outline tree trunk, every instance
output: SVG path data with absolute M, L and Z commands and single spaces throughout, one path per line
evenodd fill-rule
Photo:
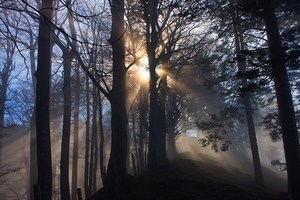
M 77 198 L 77 188 L 78 160 L 78 145 L 79 125 L 79 117 L 80 97 L 80 78 L 79 67 L 76 67 L 75 70 L 76 77 L 75 88 L 75 99 L 74 122 L 74 128 L 73 147 L 73 152 L 72 175 L 72 200 L 76 200 Z
M 37 185 L 38 181 L 37 166 L 37 150 L 36 131 L 36 108 L 34 108 L 32 116 L 30 122 L 30 177 L 29 184 L 30 189 L 29 200 L 34 200 L 34 185 Z
M 70 199 L 69 182 L 69 157 L 70 141 L 70 137 L 71 115 L 71 71 L 72 53 L 67 50 L 66 50 L 63 55 L 64 75 L 64 84 L 63 88 L 64 96 L 64 103 L 63 124 L 63 130 L 62 135 L 61 150 L 60 171 L 60 191 L 61 199 L 66 199 L 66 200 Z
M 289 196 L 290 200 L 296 200 L 300 199 L 300 165 L 299 140 L 297 128 L 296 124 L 295 113 L 292 98 L 290 86 L 286 68 L 284 64 L 284 53 L 282 47 L 278 24 L 275 13 L 274 5 L 275 5 L 274 1 L 261 1 L 263 8 L 264 13 L 263 17 L 265 22 L 271 59 L 272 70 L 274 79 L 277 100 L 278 108 L 282 131 L 282 135 L 287 169 L 288 187 Z
M 51 24 L 50 24 L 52 17 L 52 0 L 43 0 L 41 12 L 39 20 L 39 27 L 38 50 L 38 66 L 36 75 L 37 81 L 36 104 L 36 123 L 37 145 L 37 153 L 38 175 L 38 185 L 40 192 L 39 196 L 44 200 L 51 199 L 52 193 L 52 172 L 51 149 L 50 131 L 49 116 L 49 100 L 50 86 L 51 64 L 51 47 L 50 36 L 51 32 L 50 28 Z
M 87 75 L 86 77 L 86 107 L 87 111 L 86 118 L 87 116 L 86 124 L 86 128 L 85 147 L 85 160 L 84 179 L 84 185 L 85 197 L 88 197 L 90 194 L 90 190 L 88 182 L 89 178 L 89 162 L 90 144 L 90 105 L 89 80 Z
M 264 181 L 263 176 L 260 159 L 258 146 L 257 141 L 254 121 L 251 103 L 250 94 L 242 94 L 243 102 L 246 114 L 247 125 L 250 144 L 252 156 L 253 164 L 255 179 L 255 183 L 258 185 L 264 185 Z M 236 22 L 238 18 L 238 17 L 233 6 L 232 7 L 232 12 L 233 28 L 235 43 L 235 47 L 238 65 L 238 69 L 243 75 L 246 71 L 246 60 L 245 56 L 241 53 L 244 49 L 243 38 L 242 31 L 240 31 L 240 28 Z M 248 83 L 246 78 L 242 77 L 242 87 L 247 87 Z
M 105 143 L 104 136 L 103 119 L 103 114 L 102 116 L 103 109 L 102 104 L 102 100 L 100 92 L 99 91 L 98 97 L 99 95 L 99 121 L 100 143 L 99 147 L 100 149 L 99 153 L 100 153 L 99 159 L 100 165 L 100 171 L 103 187 L 104 189 L 106 186 L 106 179 L 105 162 Z
M 110 101 L 111 105 L 111 125 L 112 129 L 111 146 L 111 152 L 109 161 L 107 174 L 108 188 L 108 194 L 110 195 L 110 199 L 116 199 L 118 195 L 119 188 L 124 180 L 127 174 L 126 164 L 127 156 L 127 125 L 126 102 L 126 84 L 125 77 L 126 73 L 125 60 L 125 44 L 124 35 L 125 31 L 124 26 L 124 0 L 112 0 L 111 2 L 112 22 L 111 37 L 109 41 L 112 46 L 113 52 L 113 85 L 111 93 L 111 97 Z
M 92 113 L 93 111 L 92 118 L 92 125 L 91 142 L 91 148 L 90 157 L 89 180 L 89 184 L 90 194 L 91 194 L 96 191 L 93 191 L 93 185 L 94 185 L 93 181 L 95 180 L 93 177 L 95 157 L 95 145 L 96 145 L 95 141 L 97 137 L 96 138 L 97 130 L 97 106 L 96 89 L 97 88 L 93 87 L 93 108 Z
M 146 24 L 146 42 L 147 50 L 149 65 L 150 78 L 149 85 L 150 101 L 149 120 L 149 139 L 148 162 L 147 167 L 149 171 L 156 172 L 163 171 L 166 167 L 167 162 L 166 155 L 166 133 L 164 107 L 164 96 L 160 101 L 159 97 L 157 85 L 158 77 L 157 78 L 156 68 L 158 61 L 156 58 L 156 49 L 158 46 L 158 37 L 157 26 L 158 14 L 157 10 L 158 2 L 157 0 L 150 1 L 144 0 L 143 2 L 144 16 Z
M 33 185 L 37 185 L 37 157 L 36 130 L 36 109 L 35 106 L 30 120 L 30 171 L 29 184 L 30 192 L 29 190 L 28 200 L 34 200 L 34 192 Z M 31 41 L 32 47 L 30 50 L 30 62 L 31 72 L 32 82 L 32 86 L 34 90 L 34 94 L 36 94 L 36 80 L 34 74 L 36 70 L 35 59 L 35 50 L 37 43 L 37 42 L 33 43 L 33 33 L 29 36 L 31 37 Z
M 139 133 L 139 159 L 140 163 L 139 165 L 141 169 L 141 171 L 142 173 L 145 169 L 145 161 L 146 159 L 144 155 L 145 149 L 144 144 L 146 136 L 146 132 L 148 127 L 147 121 L 148 105 L 148 88 L 143 82 L 140 87 L 140 99 L 139 118 L 139 128 L 140 132 Z

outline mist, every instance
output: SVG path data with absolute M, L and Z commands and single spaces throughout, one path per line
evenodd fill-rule
M 209 181 L 216 181 L 222 183 L 235 185 L 246 190 L 255 190 L 253 167 L 249 146 L 246 143 L 243 151 L 234 149 L 236 144 L 232 144 L 227 152 L 215 152 L 209 147 L 201 147 L 199 140 L 201 133 L 195 134 L 184 133 L 176 136 L 176 155 L 168 155 L 172 163 L 179 167 L 183 174 L 187 177 L 203 179 L 204 176 Z M 26 199 L 28 194 L 29 168 L 29 132 L 27 127 L 16 127 L 14 128 L 5 129 L 3 139 L 3 149 L 1 154 L 2 160 L 0 182 L 0 195 L 1 199 Z M 273 143 L 270 139 L 263 131 L 258 132 L 260 157 L 262 165 L 263 173 L 267 191 L 274 194 L 287 191 L 286 175 L 286 171 L 282 171 L 276 166 L 271 165 L 271 160 L 277 160 L 284 161 L 282 142 Z M 52 134 L 53 183 L 53 199 L 59 199 L 59 170 L 60 148 L 60 140 L 57 134 Z M 81 127 L 79 135 L 78 184 L 78 188 L 84 188 L 84 179 L 82 171 L 84 171 L 84 132 Z M 102 184 L 100 174 L 97 172 L 97 189 L 101 188 Z M 106 158 L 109 158 L 109 141 L 106 147 Z M 129 171 L 134 174 L 132 163 L 130 161 Z M 72 163 L 70 158 L 70 168 Z

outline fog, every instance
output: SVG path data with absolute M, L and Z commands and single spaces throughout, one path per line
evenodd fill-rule
M 0 199 L 11 200 L 22 199 L 22 200 L 27 198 L 28 191 L 29 177 L 29 161 L 30 137 L 28 128 L 20 127 L 14 128 L 4 129 L 4 135 L 2 139 L 1 166 L 0 171 Z M 53 178 L 53 199 L 59 199 L 59 175 L 60 167 L 59 169 L 60 159 L 61 139 L 59 133 L 51 133 L 52 162 Z M 84 142 L 85 139 L 82 128 L 79 133 L 78 170 L 78 187 L 83 189 L 84 171 L 84 153 L 85 149 Z M 73 138 L 71 133 L 70 143 L 70 158 L 72 158 L 73 148 Z M 99 173 L 97 175 L 97 189 L 101 188 L 101 179 Z M 70 172 L 69 170 L 70 178 L 70 182 L 71 184 L 72 163 L 72 159 L 70 159 Z
M 244 151 L 234 149 L 236 144 L 232 144 L 226 152 L 221 152 L 216 153 L 208 147 L 201 147 L 198 141 L 200 134 L 182 134 L 176 137 L 176 148 L 177 154 L 173 160 L 184 172 L 186 176 L 197 177 L 201 178 L 201 173 L 209 180 L 233 184 L 249 189 L 249 187 L 254 187 L 254 178 L 252 166 L 251 154 L 247 144 Z M 27 192 L 29 168 L 29 133 L 28 128 L 17 128 L 4 129 L 3 146 L 1 156 L 2 160 L 0 182 L 0 199 L 27 199 Z M 258 137 L 261 160 L 266 185 L 269 190 L 275 193 L 287 191 L 286 184 L 286 171 L 280 171 L 280 169 L 270 164 L 271 160 L 284 160 L 283 150 L 281 142 L 274 143 L 270 141 L 269 137 L 260 130 Z M 58 199 L 59 189 L 59 175 L 60 143 L 59 135 L 52 134 L 52 140 L 53 178 L 53 189 L 54 187 L 53 199 Z M 80 131 L 79 139 L 78 187 L 83 188 L 84 154 L 84 130 Z M 192 170 L 185 164 L 185 160 L 193 160 L 194 166 Z M 98 179 L 97 188 L 102 187 L 100 175 L 97 173 Z M 71 140 L 70 158 L 72 155 L 72 137 Z M 106 146 L 107 153 L 110 146 Z
M 199 166 L 199 170 L 207 174 L 211 179 L 244 187 L 246 188 L 254 185 L 254 176 L 251 152 L 249 147 L 245 147 L 244 151 L 239 151 L 234 149 L 235 143 L 230 146 L 228 151 L 224 152 L 220 151 L 216 153 L 208 147 L 201 147 L 198 141 L 198 137 L 183 134 L 178 136 L 176 141 L 177 159 L 191 159 Z M 271 165 L 271 161 L 284 159 L 282 143 L 279 142 L 275 143 L 271 142 L 269 138 L 263 134 L 259 134 L 259 147 L 261 163 L 266 186 L 269 190 L 275 194 L 279 192 L 283 192 L 287 190 L 286 179 L 286 171 L 282 171 L 277 167 Z M 192 172 L 196 174 L 198 172 Z

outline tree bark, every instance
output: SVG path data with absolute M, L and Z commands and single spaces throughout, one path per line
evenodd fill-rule
M 37 145 L 37 153 L 38 175 L 38 187 L 40 188 L 40 192 L 39 196 L 44 200 L 51 199 L 52 193 L 52 172 L 51 149 L 50 131 L 49 116 L 49 100 L 50 86 L 51 64 L 51 46 L 50 37 L 51 33 L 50 26 L 51 28 L 52 10 L 52 0 L 42 0 L 42 9 L 40 10 L 39 27 L 38 50 L 38 66 L 36 74 L 37 81 L 36 104 L 36 123 Z
M 281 39 L 279 31 L 277 19 L 275 14 L 274 1 L 261 1 L 263 8 L 263 16 L 265 23 L 267 33 L 269 48 L 271 59 L 272 71 L 274 79 L 278 108 L 282 131 L 282 135 L 287 169 L 288 187 L 289 196 L 290 200 L 296 200 L 300 199 L 300 157 L 299 140 L 292 97 L 291 92 L 289 81 L 286 68 L 284 64 L 284 53 L 282 48 Z

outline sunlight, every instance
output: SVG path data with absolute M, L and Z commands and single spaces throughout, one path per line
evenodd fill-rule
M 138 77 L 139 82 L 144 83 L 145 83 L 149 82 L 150 76 L 148 68 L 148 57 L 146 56 L 144 56 L 139 59 L 138 60 L 136 64 L 138 68 L 137 79 Z
M 138 72 L 138 78 L 141 83 L 145 83 L 149 82 L 150 77 L 149 70 L 143 67 L 141 67 Z

